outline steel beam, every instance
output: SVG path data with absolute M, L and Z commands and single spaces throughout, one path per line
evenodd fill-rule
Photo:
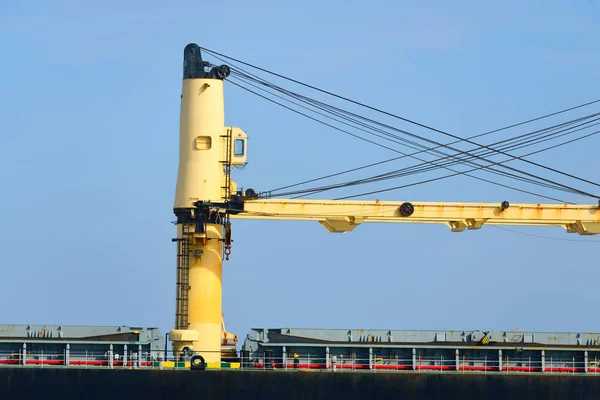
M 237 219 L 284 220 L 318 221 L 331 232 L 349 232 L 363 222 L 396 223 L 418 223 L 441 224 L 448 226 L 454 232 L 481 228 L 484 224 L 512 226 L 556 226 L 564 228 L 567 232 L 585 235 L 592 235 L 600 233 L 600 207 L 595 205 L 545 204 L 514 204 L 506 208 L 506 204 L 480 203 L 397 202 L 371 201 L 300 200 L 275 199 L 258 199 L 244 201 L 244 212 L 230 216 Z M 407 204 L 413 205 L 409 213 L 400 209 Z

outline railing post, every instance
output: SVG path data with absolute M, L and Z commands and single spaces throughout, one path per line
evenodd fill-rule
M 137 365 L 139 369 L 142 365 L 142 348 L 141 343 L 139 346 L 138 344 L 138 348 Z
M 585 351 L 584 354 L 584 370 L 586 374 L 588 371 L 588 360 L 588 351 Z
M 330 351 L 329 347 L 326 347 L 326 369 L 329 369 L 330 367 Z
M 456 370 L 459 371 L 460 369 L 460 362 L 459 349 L 456 349 L 455 352 L 455 358 Z
M 373 349 L 371 346 L 369 349 L 369 369 L 372 370 L 373 368 Z
M 65 367 L 68 367 L 70 363 L 70 344 L 67 343 L 65 347 L 65 352 L 64 363 Z
M 413 370 L 416 370 L 417 363 L 416 360 L 416 348 L 413 348 L 412 351 Z
M 331 366 L 332 372 L 336 372 L 337 367 L 337 357 L 335 354 L 331 359 Z
M 114 364 L 114 357 L 113 344 L 110 344 L 108 354 L 108 366 L 111 370 L 113 368 Z
M 485 355 L 484 358 L 484 374 L 487 374 L 487 355 Z M 474 356 L 473 358 L 475 358 Z
M 123 356 L 123 368 L 125 369 L 127 364 L 128 354 L 127 350 L 127 346 L 125 343 L 124 347 Z
M 287 350 L 286 346 L 283 346 L 282 351 L 282 362 L 284 366 L 285 369 L 287 369 Z
M 502 351 L 500 348 L 499 353 L 499 354 L 498 358 L 499 356 L 498 365 L 499 371 L 502 371 L 502 366 L 503 362 L 502 357 Z
M 543 349 L 541 352 L 541 371 L 544 372 L 545 372 L 545 352 Z
M 22 354 L 22 365 L 26 365 L 27 355 L 27 347 L 26 343 L 23 343 Z

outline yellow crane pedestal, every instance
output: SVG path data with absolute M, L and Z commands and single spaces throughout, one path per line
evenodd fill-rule
M 175 354 L 180 354 L 187 348 L 203 356 L 206 362 L 217 363 L 221 362 L 222 326 L 222 225 L 207 224 L 203 235 L 194 234 L 190 235 L 189 268 L 189 277 L 187 318 L 188 328 L 172 330 L 169 335 L 173 343 L 173 350 Z M 186 312 L 180 306 L 179 312 Z

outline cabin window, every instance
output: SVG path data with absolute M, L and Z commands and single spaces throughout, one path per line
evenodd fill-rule
M 240 157 L 244 156 L 245 152 L 245 140 L 243 139 L 235 139 L 234 146 L 234 156 L 236 157 Z

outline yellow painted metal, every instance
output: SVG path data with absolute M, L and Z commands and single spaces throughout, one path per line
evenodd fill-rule
M 183 83 L 180 113 L 180 139 L 178 175 L 174 208 L 191 208 L 195 201 L 220 201 L 224 195 L 223 184 L 224 180 L 223 157 L 224 153 L 221 137 L 224 133 L 224 110 L 223 81 L 216 79 L 184 79 Z
M 237 344 L 238 340 L 238 336 L 232 333 L 228 332 L 227 331 L 225 326 L 224 319 L 223 315 L 222 314 L 221 321 L 221 340 L 222 346 L 231 346 L 235 347 Z
M 191 209 L 195 201 L 222 201 L 226 195 L 224 166 L 226 153 L 224 137 L 228 131 L 224 126 L 223 82 L 218 79 L 184 79 L 183 84 L 180 115 L 180 140 L 178 176 L 174 206 L 175 209 Z M 184 237 L 190 240 L 189 263 L 188 320 L 190 328 L 173 330 L 170 334 L 175 354 L 179 354 L 183 348 L 188 347 L 202 355 L 206 362 L 217 363 L 221 362 L 222 324 L 222 276 L 223 226 L 218 224 L 206 224 L 204 234 L 194 233 L 195 225 L 186 223 L 178 225 L 178 238 Z M 245 134 L 241 130 L 235 131 L 238 138 L 245 139 Z M 237 157 L 234 161 L 241 163 L 245 162 L 245 153 L 243 157 Z
M 225 127 L 226 132 L 225 132 L 222 138 L 222 146 L 224 151 L 223 156 L 223 160 L 227 160 L 227 145 L 226 140 L 229 135 L 231 142 L 230 150 L 229 148 L 230 153 L 229 157 L 231 165 L 236 166 L 241 166 L 246 163 L 247 155 L 247 134 L 241 129 L 237 127 Z
M 181 351 L 186 347 L 193 348 L 195 342 L 199 341 L 200 332 L 191 330 L 178 329 L 174 329 L 169 332 L 169 337 L 173 344 L 173 350 L 174 354 L 181 354 Z
M 414 213 L 406 217 L 401 215 L 400 207 L 404 202 L 362 201 L 292 200 L 272 199 L 262 200 L 246 200 L 243 213 L 232 215 L 232 218 L 245 219 L 318 221 L 331 232 L 347 232 L 364 222 L 413 223 L 445 224 L 457 233 L 466 229 L 480 229 L 484 224 L 495 225 L 536 226 L 559 226 L 570 232 L 575 232 L 584 235 L 600 234 L 600 207 L 593 205 L 545 204 L 511 204 L 508 209 L 502 209 L 501 204 L 479 203 L 451 203 L 411 202 L 414 207 Z
M 199 332 L 199 339 L 192 344 L 195 351 L 200 351 L 206 362 L 221 362 L 222 324 L 222 233 L 223 229 L 221 225 L 206 224 L 206 237 L 195 238 L 191 248 L 190 274 L 189 309 L 188 317 L 190 330 L 195 330 Z M 201 250 L 202 254 L 195 256 L 196 250 Z

